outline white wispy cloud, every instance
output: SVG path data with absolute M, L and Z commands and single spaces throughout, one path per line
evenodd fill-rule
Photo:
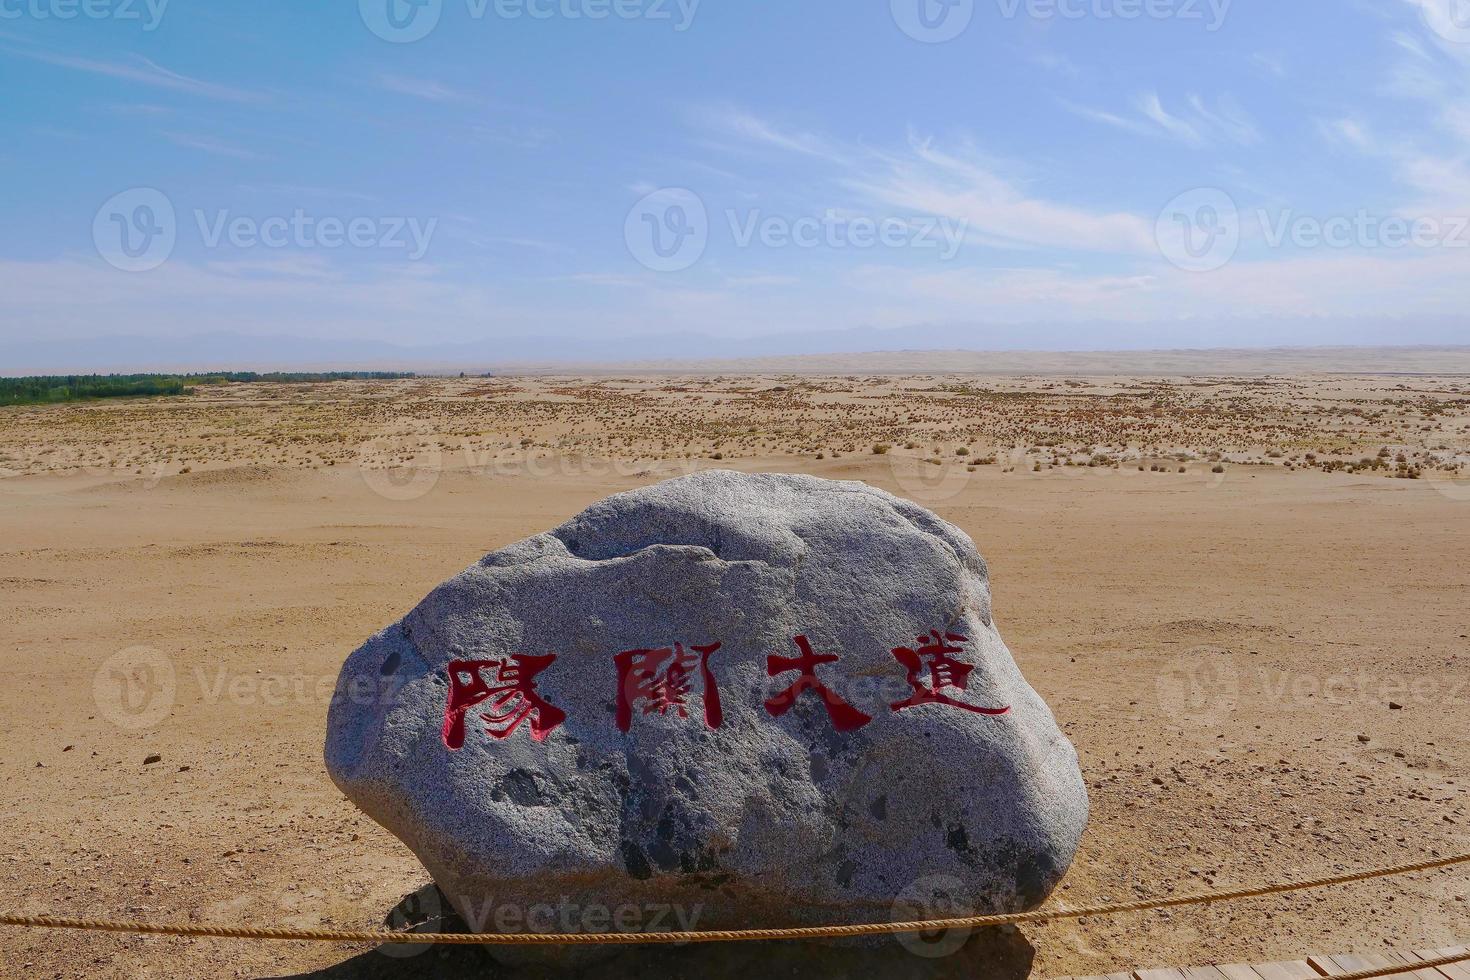
M 107 108 L 114 115 L 125 117 L 160 117 L 170 115 L 176 112 L 173 108 L 150 103 L 118 103 Z
M 1152 219 L 1121 212 L 1097 211 L 1052 200 L 1028 192 L 1023 179 L 1001 173 L 1000 165 L 969 145 L 952 151 L 938 148 L 935 140 L 910 134 L 906 147 L 897 151 L 875 151 L 805 132 L 791 132 L 747 112 L 729 112 L 713 119 L 723 136 L 819 159 L 831 166 L 830 178 L 836 186 L 859 198 L 849 210 L 871 215 L 875 207 L 893 216 L 932 215 L 965 223 L 968 241 L 1012 247 L 1042 246 L 1108 252 L 1139 252 L 1153 249 Z M 844 210 L 844 201 L 822 200 L 816 211 Z
M 1268 318 L 1272 316 L 1310 318 L 1328 327 L 1361 316 L 1464 315 L 1463 295 L 1456 283 L 1470 275 L 1470 254 L 1463 250 L 1435 250 L 1412 257 L 1384 252 L 1320 252 L 1249 260 L 1241 258 L 1209 274 L 1188 273 L 1163 264 L 1147 273 L 1115 275 L 1042 267 L 912 269 L 906 267 L 874 266 L 853 270 L 846 285 L 893 314 L 888 323 L 913 322 L 920 310 L 933 322 L 982 318 L 1006 322 L 1080 321 L 1102 319 L 1159 324 L 1186 324 L 1190 318 L 1235 317 Z
M 1414 29 L 1396 30 L 1389 39 L 1398 58 L 1385 69 L 1380 87 L 1383 94 L 1402 102 L 1404 109 L 1394 121 L 1382 123 L 1384 133 L 1357 139 L 1351 120 L 1328 131 L 1365 154 L 1391 162 L 1399 182 L 1417 196 L 1397 210 L 1407 217 L 1456 217 L 1470 215 L 1470 44 L 1457 42 L 1458 36 L 1470 40 L 1470 29 L 1460 27 L 1451 7 L 1460 0 L 1402 0 L 1419 15 Z
M 284 183 L 246 183 L 240 185 L 241 190 L 252 193 L 260 193 L 308 199 L 332 199 L 368 202 L 380 201 L 379 196 L 346 188 Z
M 727 286 L 735 287 L 784 286 L 801 284 L 802 280 L 795 276 L 779 274 L 752 274 L 750 275 L 741 275 L 727 276 L 724 281 Z
M 554 254 L 572 254 L 576 251 L 571 245 L 534 238 L 513 236 L 483 236 L 471 234 L 464 236 L 473 243 L 483 247 L 496 246 L 508 246 L 515 249 L 536 251 Z
M 142 56 L 135 56 L 132 62 L 100 60 L 55 53 L 32 47 L 7 46 L 3 48 L 9 54 L 62 68 L 128 81 L 215 100 L 243 103 L 259 102 L 267 99 L 263 93 L 201 80 L 169 70 Z
M 726 107 L 702 116 L 702 125 L 742 142 L 833 161 L 841 161 L 847 159 L 840 147 L 831 141 L 812 133 L 781 127 L 744 110 Z
M 1043 51 L 1032 56 L 1031 61 L 1035 64 L 1047 70 L 1069 77 L 1074 77 L 1081 74 L 1081 69 L 1068 57 L 1058 52 L 1052 51 Z
M 465 134 L 488 142 L 520 149 L 537 149 L 550 141 L 553 135 L 553 130 L 540 126 L 470 124 L 462 128 Z
M 1220 96 L 1213 108 L 1198 94 L 1187 95 L 1182 106 L 1171 111 L 1157 92 L 1143 92 L 1134 99 L 1133 114 L 1123 114 L 1066 101 L 1062 102 L 1063 107 L 1079 116 L 1137 134 L 1170 138 L 1194 147 L 1203 147 L 1223 142 L 1250 146 L 1260 141 L 1260 134 L 1254 122 L 1245 111 L 1228 96 Z
M 1356 118 L 1342 118 L 1333 120 L 1318 120 L 1318 127 L 1325 137 L 1331 140 L 1345 143 L 1359 151 L 1368 152 L 1373 150 L 1376 144 L 1366 124 Z
M 1249 63 L 1259 71 L 1276 78 L 1285 78 L 1288 73 L 1287 64 L 1284 56 L 1276 52 L 1261 51 L 1254 54 L 1249 58 Z
M 473 103 L 476 99 L 467 93 L 451 88 L 437 81 L 386 73 L 378 76 L 377 83 L 379 87 L 387 91 L 429 101 L 445 103 Z
M 264 155 L 249 149 L 237 146 L 206 134 L 195 134 L 173 131 L 163 131 L 158 134 L 178 146 L 221 156 L 244 160 L 258 160 L 265 159 Z

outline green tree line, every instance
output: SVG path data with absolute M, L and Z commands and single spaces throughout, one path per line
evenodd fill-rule
M 133 374 L 44 376 L 0 378 L 0 405 L 41 404 L 116 397 L 176 396 L 190 394 L 195 386 L 243 382 L 299 383 L 344 380 L 390 380 L 413 377 L 413 373 L 379 372 L 227 372 L 187 375 Z

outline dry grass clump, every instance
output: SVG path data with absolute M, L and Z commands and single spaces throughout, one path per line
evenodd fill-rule
M 1315 473 L 1416 479 L 1427 473 L 1459 473 L 1470 460 L 1470 394 L 1446 379 L 1116 379 L 1079 383 L 1041 378 L 907 377 L 776 377 L 420 379 L 304 386 L 256 382 L 211 386 L 192 397 L 0 409 L 0 477 L 42 473 L 156 477 L 245 465 L 291 468 L 441 464 L 474 472 L 538 455 L 622 460 L 835 459 L 864 452 L 883 457 L 901 446 L 913 457 L 935 463 L 962 458 L 971 469 L 997 462 L 981 445 L 1006 458 L 1002 472 L 1070 467 L 1177 472 L 1202 459 L 1212 466 L 1274 464 L 1282 474 Z

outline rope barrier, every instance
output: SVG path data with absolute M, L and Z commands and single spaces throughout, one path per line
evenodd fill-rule
M 1470 952 L 1466 952 L 1413 963 L 1366 969 L 1349 973 L 1332 975 L 1331 980 L 1371 980 L 1378 977 L 1391 976 L 1423 970 L 1433 970 L 1439 967 L 1470 961 Z
M 264 940 L 467 945 L 530 945 L 661 944 L 838 938 L 1045 922 L 1229 901 L 1330 886 L 1454 866 L 1470 862 L 1470 853 L 1353 873 L 1219 892 L 1071 908 L 929 920 L 801 927 L 675 932 L 620 933 L 416 933 L 408 931 L 306 929 L 155 923 L 122 920 L 0 914 L 0 925 L 125 933 Z M 1363 978 L 1390 974 L 1368 972 Z

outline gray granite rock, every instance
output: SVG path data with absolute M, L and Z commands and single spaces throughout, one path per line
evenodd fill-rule
M 471 928 L 501 931 L 593 931 L 803 924 L 889 919 L 898 903 L 940 891 L 956 906 L 981 912 L 1022 910 L 1039 904 L 1064 875 L 1087 822 L 1088 802 L 1075 751 L 1017 668 L 993 625 L 987 569 L 968 536 L 929 511 L 866 485 L 807 477 L 710 471 L 607 498 L 558 528 L 500 550 L 438 587 L 402 620 L 374 636 L 346 660 L 329 715 L 325 762 L 340 790 L 412 849 Z M 809 648 L 809 676 L 796 666 Z

